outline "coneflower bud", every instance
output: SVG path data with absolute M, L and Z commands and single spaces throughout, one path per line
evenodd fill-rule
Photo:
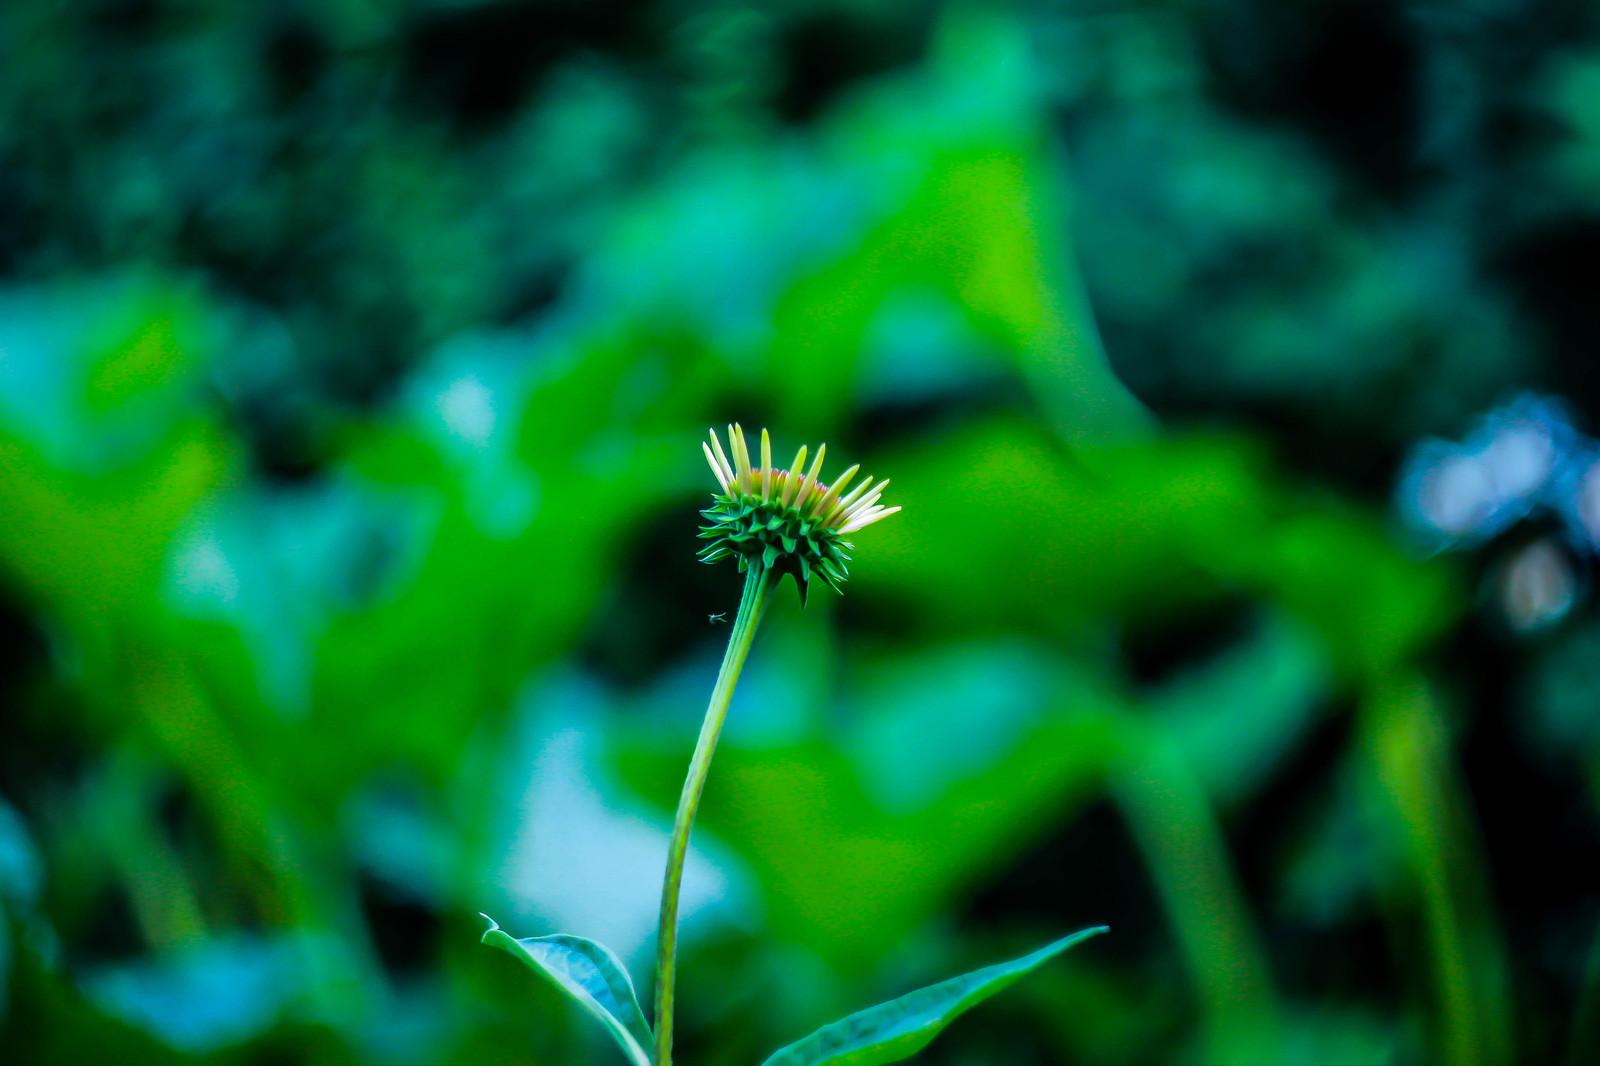
M 827 445 L 820 446 L 811 467 L 806 468 L 807 448 L 802 445 L 790 470 L 773 469 L 769 434 L 762 430 L 760 466 L 753 466 L 741 426 L 728 426 L 728 448 L 734 460 L 730 463 L 714 430 L 703 450 L 722 490 L 711 507 L 701 512 L 711 524 L 702 528 L 701 537 L 712 541 L 700 553 L 701 560 L 710 564 L 729 555 L 737 556 L 740 572 L 756 564 L 777 575 L 793 574 L 804 605 L 811 576 L 818 576 L 837 592 L 847 577 L 847 563 L 854 545 L 843 537 L 902 509 L 878 505 L 888 480 L 874 484 L 870 476 L 847 493 L 845 489 L 861 468 L 853 465 L 830 485 L 819 480 Z

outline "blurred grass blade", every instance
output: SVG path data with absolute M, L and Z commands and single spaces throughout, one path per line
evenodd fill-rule
M 650 1066 L 653 1035 L 639 1004 L 630 978 L 622 962 L 604 945 L 579 937 L 561 934 L 517 940 L 506 933 L 487 915 L 482 915 L 490 924 L 481 941 L 510 953 L 569 995 L 600 1021 L 623 1048 L 634 1066 Z
M 875 1066 L 902 1061 L 924 1048 L 957 1016 L 1005 988 L 1061 952 L 1108 929 L 1103 926 L 1089 928 L 1062 939 L 1021 958 L 980 969 L 913 992 L 889 1002 L 862 1011 L 821 1028 L 809 1036 L 776 1052 L 762 1066 Z

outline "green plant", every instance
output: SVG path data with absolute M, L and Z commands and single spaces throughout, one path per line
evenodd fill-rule
M 710 522 L 700 534 L 711 542 L 700 555 L 708 564 L 733 555 L 746 578 L 743 595 L 685 781 L 671 835 L 659 922 L 655 1028 L 647 1023 L 624 964 L 598 942 L 563 934 L 517 940 L 491 920 L 482 942 L 512 954 L 581 1005 L 604 1025 L 635 1066 L 671 1066 L 678 902 L 688 838 L 731 698 L 766 607 L 785 573 L 794 577 L 803 605 L 812 576 L 819 576 L 837 592 L 846 578 L 852 544 L 843 537 L 901 510 L 879 504 L 887 479 L 874 486 L 870 476 L 846 494 L 845 489 L 861 468 L 853 466 L 830 485 L 819 480 L 827 446 L 820 447 L 810 468 L 806 469 L 807 448 L 802 445 L 790 470 L 774 469 L 769 434 L 762 430 L 760 464 L 753 466 L 741 426 L 728 426 L 730 462 L 714 432 L 702 449 L 723 491 L 703 514 Z M 901 1061 L 923 1048 L 960 1014 L 998 992 L 1069 947 L 1107 929 L 1094 926 L 1047 945 L 1024 957 L 986 967 L 921 989 L 832 1023 L 771 1055 L 763 1066 L 870 1066 Z

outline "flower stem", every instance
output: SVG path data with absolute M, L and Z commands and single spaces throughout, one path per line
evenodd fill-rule
M 685 781 L 672 832 L 662 895 L 658 933 L 657 981 L 654 1066 L 671 1066 L 676 964 L 677 919 L 683 867 L 691 828 L 728 707 L 753 639 L 776 584 L 776 577 L 757 561 L 748 567 L 743 595 Z

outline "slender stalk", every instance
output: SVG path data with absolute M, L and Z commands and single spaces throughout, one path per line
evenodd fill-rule
M 776 583 L 775 576 L 757 562 L 749 567 L 743 594 L 724 657 L 695 748 L 677 810 L 671 838 L 662 895 L 658 933 L 657 983 L 654 1066 L 671 1065 L 678 909 L 683 867 L 691 828 L 699 804 L 711 762 L 731 698 L 754 637 Z

